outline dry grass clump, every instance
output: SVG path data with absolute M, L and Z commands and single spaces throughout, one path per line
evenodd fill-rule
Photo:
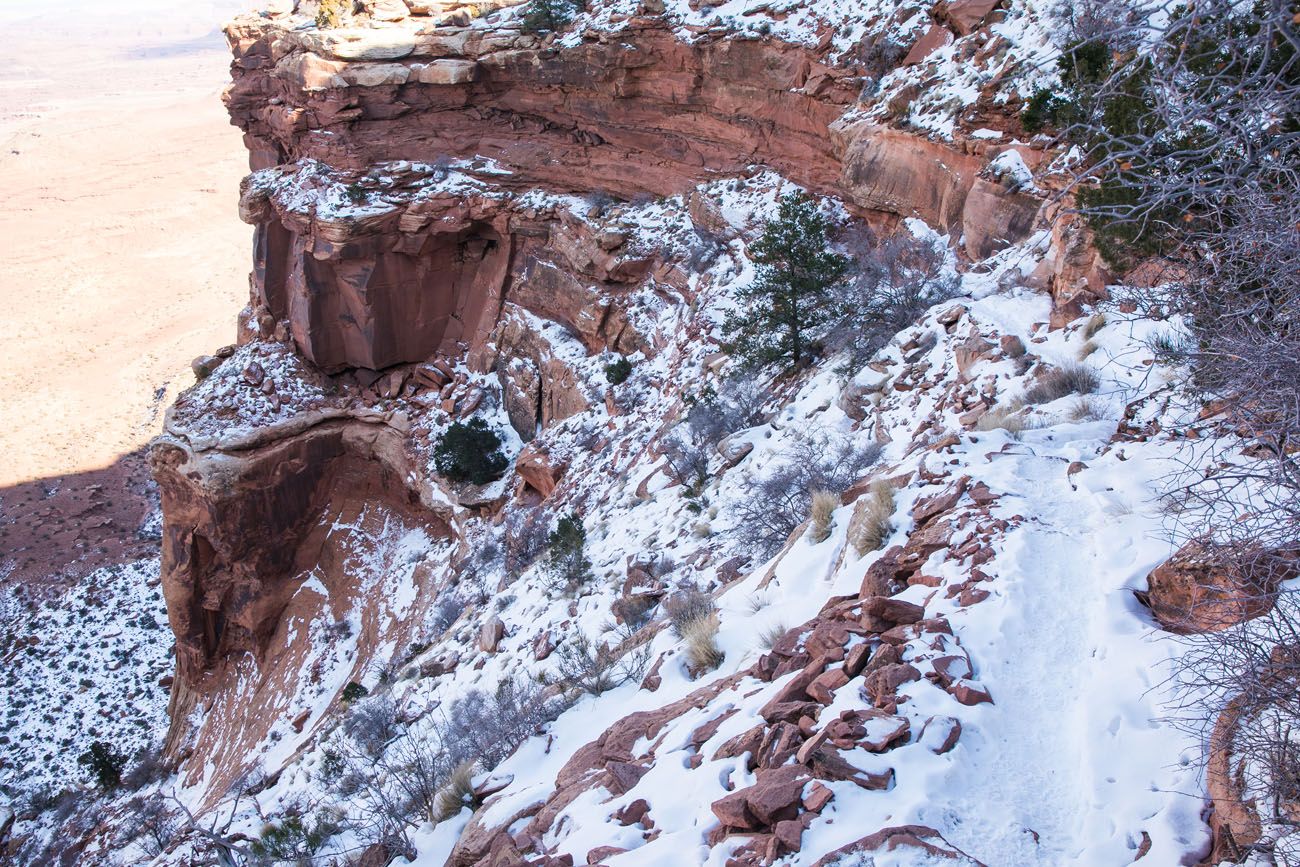
M 979 418 L 975 425 L 976 431 L 987 432 L 995 430 L 1006 430 L 1014 439 L 1019 439 L 1021 435 L 1027 426 L 1026 419 L 1021 413 L 1023 406 L 1019 401 L 1014 401 L 1006 405 L 995 407 Z
M 696 674 L 717 668 L 725 656 L 715 642 L 720 625 L 716 604 L 712 597 L 696 588 L 689 587 L 670 597 L 663 605 L 670 622 L 673 633 L 685 643 L 689 670 Z
M 716 604 L 711 596 L 694 587 L 688 587 L 669 597 L 664 603 L 664 609 L 669 619 L 673 632 L 679 638 L 686 639 L 685 631 L 690 623 L 713 616 L 717 611 Z
M 1098 344 L 1091 340 L 1089 340 L 1081 346 L 1077 354 L 1077 358 L 1081 361 L 1086 359 L 1098 349 Z
M 841 500 L 840 495 L 829 490 L 821 489 L 812 492 L 810 511 L 811 524 L 809 533 L 815 543 L 823 542 L 829 537 L 834 509 L 839 507 Z
M 716 638 L 720 628 L 719 618 L 716 611 L 706 616 L 694 618 L 681 626 L 680 633 L 685 642 L 688 667 L 692 673 L 697 674 L 715 669 L 723 662 L 725 655 L 717 645 Z
M 1083 327 L 1082 332 L 1085 341 L 1091 341 L 1107 323 L 1107 318 L 1104 313 L 1098 312 L 1091 317 Z
M 848 533 L 849 540 L 858 556 L 863 556 L 882 547 L 893 530 L 892 518 L 895 508 L 894 488 L 886 480 L 878 480 L 872 486 L 868 495 L 858 500 L 849 524 Z
M 473 759 L 462 761 L 452 770 L 445 783 L 436 796 L 435 809 L 433 817 L 435 822 L 440 822 L 455 816 L 466 806 L 471 806 L 474 800 L 473 779 L 476 763 Z
M 1089 394 L 1096 391 L 1100 383 L 1098 376 L 1091 368 L 1080 364 L 1069 364 L 1050 371 L 1041 377 L 1024 395 L 1025 403 L 1038 404 L 1048 403 L 1072 394 Z
M 1092 401 L 1085 397 L 1079 397 L 1072 406 L 1069 413 L 1069 419 L 1074 422 L 1099 421 L 1105 418 L 1103 411 Z
M 788 630 L 784 623 L 776 622 L 760 632 L 759 639 L 760 646 L 766 650 L 771 650 L 774 645 L 783 637 Z

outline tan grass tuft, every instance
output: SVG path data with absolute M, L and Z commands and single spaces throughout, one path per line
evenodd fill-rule
M 680 633 L 685 643 L 688 666 L 691 672 L 697 675 L 717 668 L 723 662 L 725 655 L 717 645 L 716 638 L 720 628 L 719 616 L 715 612 L 704 616 L 694 618 L 681 625 Z
M 849 540 L 858 556 L 863 556 L 882 547 L 893 530 L 892 520 L 895 507 L 894 489 L 886 480 L 878 480 L 872 486 L 869 493 L 856 502 L 848 531 Z
M 810 536 L 815 544 L 825 541 L 830 535 L 833 513 L 841 503 L 840 495 L 828 490 L 817 490 L 812 492 L 810 515 L 811 521 Z

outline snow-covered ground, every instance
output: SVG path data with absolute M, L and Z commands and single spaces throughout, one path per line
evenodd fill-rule
M 769 420 L 736 436 L 755 449 L 732 471 L 718 465 L 698 497 L 673 484 L 653 448 L 683 397 L 719 381 L 704 365 L 735 288 L 753 279 L 742 236 L 732 241 L 694 282 L 700 297 L 692 309 L 674 303 L 642 311 L 670 342 L 653 360 L 639 359 L 613 417 L 602 403 L 552 427 L 540 442 L 569 468 L 551 515 L 576 508 L 584 519 L 596 581 L 572 600 L 557 600 L 540 563 L 513 578 L 489 555 L 453 591 L 467 607 L 416 651 L 389 648 L 408 672 L 391 682 L 373 670 L 360 678 L 372 693 L 390 696 L 406 719 L 433 719 L 469 690 L 554 677 L 559 653 L 538 661 L 533 650 L 543 635 L 561 648 L 577 634 L 612 643 L 622 634 L 611 618 L 630 557 L 656 556 L 674 564 L 665 581 L 719 591 L 721 668 L 701 678 L 687 671 L 682 643 L 667 629 L 650 639 L 647 661 L 662 660 L 658 690 L 638 689 L 637 678 L 597 697 L 585 697 L 496 770 L 513 782 L 483 809 L 503 819 L 554 792 L 556 772 L 580 746 L 629 713 L 662 707 L 725 675 L 747 670 L 764 651 L 762 632 L 806 622 L 833 596 L 853 593 L 878 552 L 859 559 L 845 541 L 851 506 L 837 510 L 828 540 L 797 539 L 771 564 L 752 562 L 731 585 L 719 568 L 745 549 L 731 533 L 734 506 L 809 430 L 857 444 L 886 443 L 876 474 L 912 480 L 899 491 L 892 544 L 907 541 L 911 505 L 939 491 L 919 470 L 983 483 L 998 498 L 990 516 L 1007 524 L 995 534 L 984 600 L 964 604 L 940 591 L 970 578 L 969 566 L 937 553 L 927 569 L 940 587 L 912 586 L 900 596 L 947 620 L 993 703 L 966 707 L 927 681 L 906 689 L 899 711 L 912 725 L 907 743 L 882 755 L 854 753 L 862 768 L 895 771 L 888 791 L 865 791 L 850 783 L 831 783 L 836 798 L 804 836 L 803 851 L 782 863 L 804 864 L 877 828 L 910 823 L 931 825 L 960 849 L 989 864 L 1123 864 L 1148 845 L 1153 863 L 1170 863 L 1207 849 L 1197 743 L 1161 722 L 1169 656 L 1179 645 L 1161 638 L 1132 593 L 1171 551 L 1155 501 L 1178 447 L 1162 440 L 1111 442 L 1126 406 L 1176 375 L 1153 367 L 1146 343 L 1159 326 L 1109 309 L 1104 323 L 1048 332 L 1049 299 L 1016 284 L 1035 262 L 1039 238 L 1008 252 L 986 273 L 966 275 L 963 298 L 938 305 L 877 355 L 875 367 L 840 373 L 833 358 L 767 407 Z M 712 801 L 753 778 L 736 759 L 707 760 L 716 746 L 753 725 L 775 686 L 745 677 L 701 708 L 675 718 L 656 740 L 651 770 L 634 789 L 617 797 L 596 789 L 563 808 L 544 844 L 581 862 L 592 847 L 612 844 L 631 850 L 602 863 L 616 865 L 723 863 L 742 837 L 708 848 Z M 321 765 L 340 732 L 328 721 L 312 730 L 327 705 L 316 700 L 303 736 L 281 726 L 277 745 L 262 754 L 267 774 L 289 763 L 274 785 L 245 800 L 230 829 L 256 835 L 267 817 L 303 801 L 346 814 L 349 800 L 333 791 Z M 1096 392 L 1025 409 L 1025 431 L 972 430 L 957 419 L 973 394 L 990 394 L 1005 405 L 1024 391 L 1043 367 L 1071 364 L 1082 354 L 1101 382 Z M 755 183 L 713 185 L 721 213 L 750 232 L 776 202 Z M 685 210 L 672 199 L 619 215 L 627 230 L 671 243 Z M 469 811 L 414 834 L 422 865 L 442 864 Z M 963 373 L 956 367 L 956 348 L 966 338 L 983 337 L 990 346 L 1014 335 L 1031 353 L 1019 361 L 994 349 Z M 610 812 L 638 797 L 648 800 L 661 833 L 651 840 L 609 823 Z M 919 736 L 928 718 L 959 719 L 964 732 L 955 750 L 937 756 Z M 884 384 L 864 422 L 847 416 L 840 397 L 848 385 Z M 707 759 L 692 768 L 691 732 L 725 712 L 733 712 L 700 751 Z M 403 563 L 423 559 L 431 580 L 446 581 L 446 552 L 424 545 Z M 473 545 L 491 548 L 500 530 L 466 515 L 462 528 Z M 479 645 L 481 626 L 500 617 L 505 637 L 490 653 Z M 857 683 L 837 690 L 834 710 L 861 707 Z M 455 654 L 455 674 L 421 675 L 421 665 Z M 965 308 L 950 333 L 938 317 L 956 303 Z M 918 644 L 907 657 L 924 670 L 933 655 Z M 598 375 L 599 363 L 574 356 L 585 379 Z M 323 851 L 353 847 L 360 839 L 344 833 Z M 321 653 L 335 659 L 340 649 L 317 635 Z M 347 679 L 333 676 L 321 699 Z M 590 447 L 598 435 L 613 447 Z
M 159 682 L 172 673 L 172 638 L 159 581 L 159 560 L 151 559 L 96 570 L 67 592 L 35 604 L 9 593 L 0 605 L 3 664 L 0 676 L 0 744 L 4 760 L 0 764 L 0 791 L 12 799 L 41 792 L 53 793 L 87 780 L 87 773 L 76 761 L 96 740 L 106 742 L 131 759 L 142 749 L 157 746 L 165 732 L 168 689 Z

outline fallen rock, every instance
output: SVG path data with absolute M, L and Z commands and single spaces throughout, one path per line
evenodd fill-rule
M 853 862 L 849 856 L 857 856 L 856 861 L 863 863 L 873 863 L 872 855 L 888 854 L 890 863 L 905 864 L 935 863 L 939 861 L 950 863 L 955 867 L 986 867 L 983 864 L 950 844 L 934 828 L 918 825 L 906 825 L 883 829 L 829 853 L 814 863 L 811 867 L 836 867 Z
M 1271 610 L 1278 584 L 1299 574 L 1295 561 L 1282 560 L 1264 551 L 1243 552 L 1212 548 L 1191 542 L 1148 575 L 1146 592 L 1137 594 L 1165 629 L 1180 634 L 1219 631 L 1260 616 Z
M 499 617 L 494 616 L 481 626 L 478 641 L 478 645 L 480 649 L 488 653 L 496 653 L 505 633 L 505 625 Z

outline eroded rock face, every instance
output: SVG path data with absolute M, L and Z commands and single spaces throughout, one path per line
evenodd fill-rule
M 150 460 L 162 494 L 165 521 L 162 568 L 163 586 L 176 643 L 178 679 L 195 686 L 220 660 L 246 653 L 260 658 L 301 580 L 295 580 L 318 562 L 319 547 L 310 543 L 325 509 L 338 509 L 345 501 L 396 500 L 392 505 L 417 511 L 433 533 L 448 535 L 448 525 L 437 514 L 410 502 L 400 478 L 408 472 L 400 435 L 380 416 L 357 418 L 326 418 L 304 430 L 239 451 L 197 449 L 183 439 L 164 436 L 152 445 Z
M 966 240 L 968 254 L 979 259 L 1027 236 L 1035 226 L 1041 199 L 979 178 L 980 173 L 1005 146 L 970 139 L 958 148 L 867 122 L 840 120 L 855 102 L 862 78 L 852 66 L 830 65 L 823 50 L 766 40 L 736 40 L 708 34 L 687 45 L 659 17 L 634 18 L 617 34 L 591 33 L 577 46 L 560 48 L 507 26 L 426 26 L 427 19 L 387 22 L 377 28 L 297 29 L 277 18 L 240 18 L 226 30 L 235 58 L 226 102 L 233 120 L 244 132 L 254 170 L 314 164 L 345 175 L 346 200 L 305 213 L 253 184 L 245 194 L 244 217 L 258 228 L 253 300 L 275 321 L 286 320 L 302 353 L 326 369 L 379 369 L 482 343 L 505 299 L 578 332 L 588 347 L 630 352 L 638 342 L 616 315 L 587 315 L 588 277 L 606 286 L 636 283 L 648 273 L 648 261 L 619 254 L 617 234 L 590 243 L 572 223 L 512 208 L 507 198 L 526 190 L 636 197 L 682 194 L 704 180 L 745 173 L 758 162 L 818 192 L 837 195 L 861 214 L 875 218 L 916 217 Z M 402 202 L 401 170 L 413 165 L 478 169 L 479 189 Z M 548 237 L 549 261 L 529 258 L 540 234 Z M 1061 303 L 1073 303 L 1079 291 L 1072 283 Z M 1072 270 L 1056 282 L 1075 281 Z M 311 188 L 308 177 L 293 192 Z

